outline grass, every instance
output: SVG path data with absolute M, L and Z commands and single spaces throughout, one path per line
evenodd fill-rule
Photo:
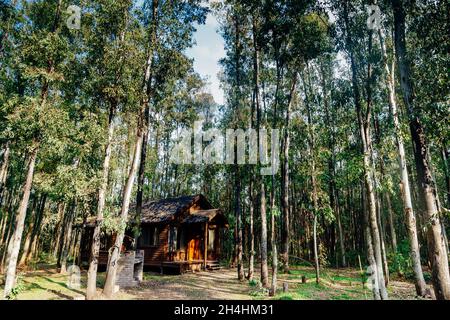
M 264 300 L 268 299 L 289 300 L 367 300 L 373 299 L 371 291 L 363 286 L 361 275 L 357 269 L 331 269 L 321 270 L 321 282 L 316 285 L 314 268 L 307 266 L 292 266 L 290 272 L 285 274 L 278 274 L 278 291 L 274 297 L 269 297 L 267 289 L 261 287 L 258 270 L 256 270 L 254 281 L 239 282 L 236 278 L 236 269 L 223 269 L 217 272 L 210 272 L 190 273 L 182 275 L 161 275 L 155 272 L 144 272 L 144 281 L 140 287 L 123 291 L 116 295 L 114 299 L 245 299 Z M 36 269 L 21 274 L 20 283 L 15 298 L 21 300 L 30 300 L 81 299 L 84 295 L 86 287 L 86 271 L 81 272 L 81 289 L 71 289 L 66 285 L 67 275 L 59 274 L 54 265 L 41 264 Z M 395 281 L 389 289 L 389 297 L 400 299 L 414 299 L 414 284 L 404 281 Z M 98 293 L 105 282 L 105 273 L 98 273 L 97 280 Z M 288 285 L 288 292 L 282 292 L 284 282 Z M 302 283 L 302 277 L 306 277 L 306 283 Z
M 83 298 L 86 290 L 86 285 L 87 281 L 86 276 L 86 272 L 82 272 L 80 282 L 80 288 L 78 289 L 69 288 L 67 284 L 68 276 L 63 274 L 60 274 L 52 264 L 47 264 L 42 263 L 34 265 L 32 269 L 25 273 L 21 273 L 20 278 L 20 291 L 15 295 L 14 299 L 21 300 L 70 300 Z M 105 280 L 105 273 L 98 273 L 97 278 L 97 287 L 102 287 Z M 123 299 L 132 298 L 124 294 L 120 293 L 117 299 Z M 3 291 L 3 286 L 0 286 L 0 290 Z
M 371 293 L 369 289 L 363 287 L 361 276 L 357 270 L 349 269 L 334 269 L 322 270 L 320 276 L 321 282 L 317 285 L 314 278 L 316 277 L 314 268 L 303 266 L 291 267 L 289 274 L 279 274 L 278 278 L 280 282 L 287 281 L 289 286 L 289 291 L 277 294 L 273 299 L 288 300 L 363 300 L 371 298 Z M 306 279 L 306 283 L 300 282 L 303 275 Z
M 371 298 L 371 293 L 367 289 L 359 288 L 351 288 L 353 289 L 331 287 L 325 284 L 318 284 L 314 283 L 310 283 L 302 284 L 298 285 L 287 293 L 280 293 L 273 299 L 284 300 L 365 300 Z

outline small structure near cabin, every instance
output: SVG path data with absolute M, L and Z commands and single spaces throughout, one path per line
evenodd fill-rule
M 118 262 L 118 268 L 116 284 L 117 285 L 122 288 L 133 287 L 138 285 L 143 279 L 143 254 L 144 254 L 142 250 L 138 250 L 134 251 L 126 251 L 122 253 Z
M 207 270 L 213 270 L 218 269 L 223 239 L 221 235 L 224 228 L 228 228 L 228 221 L 219 208 L 214 208 L 203 195 L 195 195 L 152 201 L 143 204 L 139 223 L 140 235 L 135 240 L 131 230 L 127 230 L 121 258 L 126 257 L 126 253 L 138 250 L 143 262 L 141 266 L 158 267 L 162 274 L 168 268 L 180 273 L 188 271 Z M 84 230 L 81 242 L 81 252 L 80 257 L 82 262 L 88 262 L 95 220 L 93 223 L 84 223 Z M 108 250 L 114 242 L 115 236 L 102 238 L 99 260 L 99 266 L 106 266 L 108 259 Z M 131 259 L 129 255 L 128 266 L 122 270 L 129 275 L 124 278 L 126 283 L 137 277 L 131 275 L 137 271 L 131 271 Z M 135 215 L 135 209 L 131 208 L 131 216 Z M 136 270 L 137 263 L 133 263 L 133 270 Z

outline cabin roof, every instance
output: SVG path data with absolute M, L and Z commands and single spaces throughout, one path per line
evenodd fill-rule
M 209 222 L 214 219 L 214 221 L 220 221 L 225 225 L 229 225 L 225 217 L 219 209 L 214 209 L 207 199 L 203 195 L 199 194 L 198 195 L 175 197 L 177 198 L 169 198 L 143 203 L 141 214 L 141 224 L 168 223 L 173 220 L 178 215 L 189 210 L 192 206 L 196 205 L 199 209 L 191 213 L 180 222 L 185 223 L 192 223 Z M 96 217 L 89 217 L 83 222 L 79 222 L 76 226 L 80 227 L 84 226 L 91 227 L 95 226 Z M 131 216 L 135 216 L 136 212 L 135 206 L 130 207 Z
M 168 222 L 174 219 L 176 215 L 188 209 L 195 204 L 198 203 L 202 209 L 212 209 L 211 205 L 203 195 L 195 195 L 193 196 L 185 196 L 174 198 L 169 198 L 145 203 L 142 205 L 141 218 L 141 223 L 161 223 Z
M 191 223 L 210 222 L 217 214 L 221 213 L 219 209 L 210 209 L 208 210 L 199 210 L 192 213 L 186 217 L 183 221 L 183 223 Z

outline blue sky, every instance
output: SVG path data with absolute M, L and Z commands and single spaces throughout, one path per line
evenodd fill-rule
M 186 52 L 188 56 L 194 59 L 194 69 L 204 78 L 206 77 L 209 84 L 206 91 L 209 92 L 213 95 L 216 103 L 223 104 L 224 100 L 224 94 L 220 87 L 220 83 L 218 79 L 218 74 L 220 71 L 219 60 L 225 56 L 223 38 L 217 32 L 219 25 L 216 18 L 209 12 L 205 25 L 198 25 L 195 35 L 196 44 Z

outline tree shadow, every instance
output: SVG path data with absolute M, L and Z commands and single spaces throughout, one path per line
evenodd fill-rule
M 43 287 L 40 285 L 36 283 L 27 281 L 23 281 L 27 284 L 27 290 L 30 290 L 37 289 L 45 291 L 50 292 L 61 298 L 69 300 L 73 300 L 73 297 L 65 294 L 57 290 Z
M 58 285 L 64 288 L 79 294 L 84 295 L 84 292 L 82 291 L 71 288 L 68 287 L 66 283 L 58 281 L 56 281 L 50 278 L 44 276 L 40 276 L 40 278 L 42 278 L 50 282 Z M 50 288 L 49 290 L 51 290 Z

